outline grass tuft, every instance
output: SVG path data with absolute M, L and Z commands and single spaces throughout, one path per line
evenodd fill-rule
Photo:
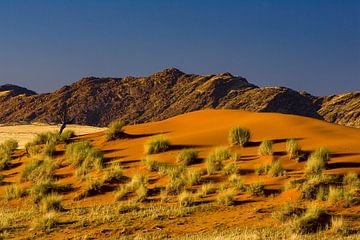
M 205 161 L 206 161 L 207 169 L 208 174 L 213 174 L 217 171 L 221 170 L 223 166 L 223 165 L 222 161 L 230 158 L 231 156 L 231 154 L 229 150 L 225 147 L 217 147 L 211 152 L 210 152 Z
M 230 206 L 235 204 L 235 200 L 236 194 L 237 194 L 235 189 L 227 189 L 219 193 L 216 200 L 217 202 L 226 206 Z
M 170 146 L 170 142 L 165 135 L 158 135 L 146 142 L 144 146 L 146 155 L 147 154 L 153 154 L 163 152 L 167 150 Z
M 272 148 L 273 142 L 269 140 L 265 140 L 263 141 L 262 141 L 258 149 L 258 155 L 261 156 L 272 156 L 273 154 L 273 150 Z
M 193 205 L 194 203 L 194 199 L 192 195 L 189 191 L 183 191 L 178 197 L 178 199 L 180 206 L 185 207 L 189 207 Z
M 230 129 L 228 139 L 229 137 L 229 143 L 232 145 L 238 145 L 242 147 L 244 147 L 249 141 L 251 137 L 251 135 L 250 131 L 246 128 L 236 127 L 234 127 Z
M 120 120 L 114 120 L 109 124 L 108 128 L 105 132 L 105 139 L 108 141 L 118 139 L 124 136 L 124 133 L 123 128 L 125 125 L 124 121 Z
M 288 139 L 286 142 L 286 151 L 290 158 L 291 159 L 299 157 L 301 153 L 301 148 L 297 140 L 295 139 Z
M 179 152 L 176 159 L 177 161 L 178 162 L 187 166 L 188 165 L 192 164 L 197 160 L 198 156 L 198 151 L 190 148 L 191 149 L 184 149 Z

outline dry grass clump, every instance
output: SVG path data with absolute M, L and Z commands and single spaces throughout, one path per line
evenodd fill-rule
M 240 176 L 236 174 L 233 174 L 229 176 L 228 180 L 231 186 L 235 189 L 239 191 L 246 191 L 247 189 L 246 185 L 243 182 L 241 176 Z
M 77 177 L 84 178 L 90 171 L 95 169 L 100 171 L 104 166 L 104 158 L 103 153 L 99 150 L 95 148 L 87 141 L 80 142 L 71 144 L 66 147 L 65 157 L 73 166 L 77 167 L 76 174 Z
M 62 142 L 67 143 L 71 140 L 70 139 L 76 136 L 74 131 L 72 130 L 64 130 L 60 135 L 59 140 Z
M 249 184 L 246 189 L 252 196 L 263 196 L 264 194 L 264 184 L 262 183 L 252 183 L 254 184 Z
M 230 158 L 231 156 L 231 154 L 229 150 L 225 147 L 217 147 L 211 152 L 210 152 L 205 161 L 206 161 L 207 169 L 208 174 L 213 174 L 217 171 L 221 170 L 223 166 L 223 165 L 222 161 Z
M 52 141 L 48 141 L 44 146 L 43 150 L 42 151 L 45 156 L 51 156 L 55 153 L 56 149 L 56 142 Z
M 50 230 L 58 226 L 60 222 L 55 212 L 50 212 L 35 218 L 33 222 L 33 227 L 34 229 L 45 230 Z
M 32 157 L 37 155 L 40 154 L 42 149 L 41 148 L 39 145 L 36 145 L 32 143 L 27 143 L 25 146 L 26 151 L 28 155 L 32 156 Z
M 331 186 L 329 187 L 328 196 L 328 201 L 332 202 L 330 203 L 335 203 L 343 199 L 344 195 L 344 189 L 341 187 Z
M 239 174 L 240 174 L 240 167 L 234 162 L 232 162 L 228 164 L 223 167 L 222 172 L 224 175 Z
M 124 176 L 123 174 L 122 167 L 118 164 L 112 164 L 105 172 L 103 177 L 103 181 L 107 183 L 119 182 L 123 180 Z
M 286 142 L 286 151 L 290 158 L 291 159 L 299 157 L 301 153 L 301 148 L 297 140 L 295 139 L 288 139 Z
M 26 193 L 25 189 L 17 185 L 13 184 L 6 187 L 4 193 L 4 199 L 8 201 L 8 200 L 17 199 L 22 197 L 26 195 Z
M 0 170 L 2 170 L 10 167 L 11 165 L 11 155 L 14 150 L 18 147 L 18 143 L 16 140 L 10 139 L 5 141 L 1 144 L 0 145 Z
M 280 160 L 276 160 L 272 162 L 269 169 L 268 174 L 273 177 L 282 176 L 286 173 L 286 172 L 283 167 L 282 168 L 281 162 Z
M 313 205 L 306 209 L 306 211 L 301 216 L 294 220 L 293 224 L 292 222 L 292 227 L 295 232 L 302 234 L 313 233 L 325 228 L 329 225 L 330 221 L 330 215 L 321 207 L 317 205 Z
M 184 207 L 188 207 L 193 205 L 194 201 L 194 199 L 192 195 L 189 191 L 183 191 L 178 197 L 178 199 L 180 206 Z
M 278 220 L 282 222 L 284 222 L 289 220 L 300 216 L 304 211 L 304 209 L 300 207 L 297 203 L 288 203 L 284 205 L 283 205 L 279 211 L 274 214 L 274 217 Z
M 144 146 L 146 155 L 147 154 L 153 154 L 163 152 L 167 150 L 170 146 L 170 142 L 165 135 L 158 135 L 146 142 Z
M 198 192 L 197 193 L 200 198 L 206 198 L 209 194 L 213 194 L 216 193 L 217 189 L 215 185 L 211 183 L 206 184 L 202 185 Z
M 273 154 L 273 150 L 272 148 L 273 142 L 269 140 L 265 140 L 263 141 L 262 141 L 258 149 L 258 155 L 261 156 L 272 156 Z
M 36 203 L 40 202 L 41 199 L 50 194 L 56 193 L 58 189 L 58 188 L 51 180 L 47 179 L 46 180 L 42 180 L 38 182 L 33 185 L 32 186 L 30 190 L 30 194 L 34 202 Z
M 271 165 L 269 164 L 263 164 L 265 165 L 261 165 L 257 167 L 256 166 L 255 173 L 258 175 L 267 175 L 271 167 Z
M 251 134 L 249 130 L 250 129 L 238 127 L 234 127 L 230 129 L 228 139 L 229 137 L 229 143 L 232 145 L 238 145 L 242 147 L 246 145 L 249 141 L 251 137 Z
M 35 159 L 30 161 L 21 172 L 20 175 L 20 180 L 21 182 L 28 181 L 36 182 L 45 179 L 53 179 L 55 172 L 55 171 L 59 166 L 59 162 L 53 160 L 53 159 L 49 157 L 45 157 L 42 159 Z
M 125 124 L 124 121 L 120 120 L 114 120 L 108 125 L 108 129 L 105 132 L 105 139 L 108 141 L 118 139 L 123 137 L 124 135 L 123 126 L 124 128 Z
M 145 165 L 148 170 L 152 172 L 156 172 L 161 170 L 161 169 L 164 165 L 164 164 L 159 162 L 155 160 L 151 157 L 150 156 L 146 156 L 142 161 Z
M 183 178 L 184 178 L 186 183 L 191 186 L 200 184 L 202 181 L 202 172 L 200 171 L 194 171 L 187 170 L 182 177 Z
M 325 198 L 325 196 L 319 196 L 318 193 L 320 188 L 322 187 L 326 187 L 334 181 L 333 177 L 328 175 L 318 174 L 320 175 L 314 175 L 307 178 L 299 187 L 300 197 L 303 199 L 316 199 L 316 197 L 321 198 Z
M 39 205 L 40 210 L 44 212 L 55 211 L 62 211 L 63 209 L 62 204 L 61 206 L 62 196 L 55 193 L 53 193 L 51 194 L 46 196 L 41 199 Z
M 178 162 L 187 166 L 193 163 L 197 160 L 198 156 L 198 151 L 194 149 L 190 148 L 191 149 L 184 149 L 179 152 L 176 159 L 177 161 Z
M 226 189 L 224 190 L 218 194 L 216 201 L 219 203 L 224 204 L 222 205 L 229 206 L 234 205 L 235 201 L 235 198 L 237 194 L 235 189 Z
M 136 201 L 140 202 L 145 201 L 148 196 L 148 192 L 147 183 L 148 181 L 145 175 L 137 174 L 135 175 L 134 175 L 130 182 L 128 184 L 119 186 L 115 193 L 115 200 L 118 201 L 122 200 L 131 193 L 135 192 L 137 197 Z
M 343 178 L 343 183 L 344 185 L 348 185 L 355 188 L 359 188 L 360 186 L 360 180 L 357 173 L 353 172 L 350 172 L 346 174 Z
M 326 166 L 328 161 L 330 158 L 330 154 L 328 150 L 324 147 L 321 147 L 317 149 L 312 153 L 311 153 L 306 163 L 305 170 L 305 175 L 309 176 L 310 175 L 318 175 L 322 173 L 323 169 L 325 169 Z

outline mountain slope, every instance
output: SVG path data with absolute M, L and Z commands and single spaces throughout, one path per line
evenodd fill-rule
M 360 127 L 358 102 L 359 94 L 355 93 L 345 98 L 339 103 L 333 103 L 334 97 L 316 97 L 283 87 L 261 88 L 248 82 L 245 78 L 234 76 L 229 73 L 203 76 L 192 74 L 186 74 L 173 67 L 146 77 L 100 78 L 90 77 L 84 78 L 70 86 L 66 86 L 52 93 L 35 95 L 16 95 L 10 98 L 2 99 L 0 103 L 0 123 L 23 121 L 60 122 L 65 102 L 68 106 L 68 115 L 74 119 L 73 123 L 88 125 L 105 126 L 115 118 L 122 118 L 129 123 L 139 123 L 164 119 L 184 113 L 207 108 L 217 108 L 240 109 L 261 112 L 277 112 L 312 117 L 350 126 Z M 345 108 L 339 108 L 349 103 L 350 112 Z

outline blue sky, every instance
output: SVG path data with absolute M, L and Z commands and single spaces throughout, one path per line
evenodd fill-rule
M 301 1 L 284 0 L 262 1 L 252 0 L 244 1 L 176 0 L 128 1 L 81 1 L 0 0 L 0 84 L 12 83 L 24 86 L 39 92 L 48 92 L 75 81 L 85 76 L 109 76 L 120 77 L 129 75 L 144 76 L 169 67 L 176 67 L 185 72 L 203 74 L 228 72 L 246 77 L 249 81 L 260 86 L 285 86 L 299 90 L 305 90 L 315 95 L 325 95 L 350 91 L 360 90 L 360 1 L 305 0 Z

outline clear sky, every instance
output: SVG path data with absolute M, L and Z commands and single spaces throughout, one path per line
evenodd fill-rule
M 102 1 L 82 0 L 71 1 L 9 0 L 0 0 L 0 84 L 11 83 L 27 87 L 38 92 L 48 92 L 75 81 L 85 76 L 109 76 L 120 77 L 129 75 L 144 76 L 169 67 L 175 67 L 187 73 L 209 74 L 227 71 L 245 77 L 251 82 L 260 86 L 285 86 L 299 90 L 305 90 L 315 95 L 325 95 L 350 91 L 360 90 L 360 1 L 304 0 L 262 0 L 233 1 L 227 0 L 143 0 Z

